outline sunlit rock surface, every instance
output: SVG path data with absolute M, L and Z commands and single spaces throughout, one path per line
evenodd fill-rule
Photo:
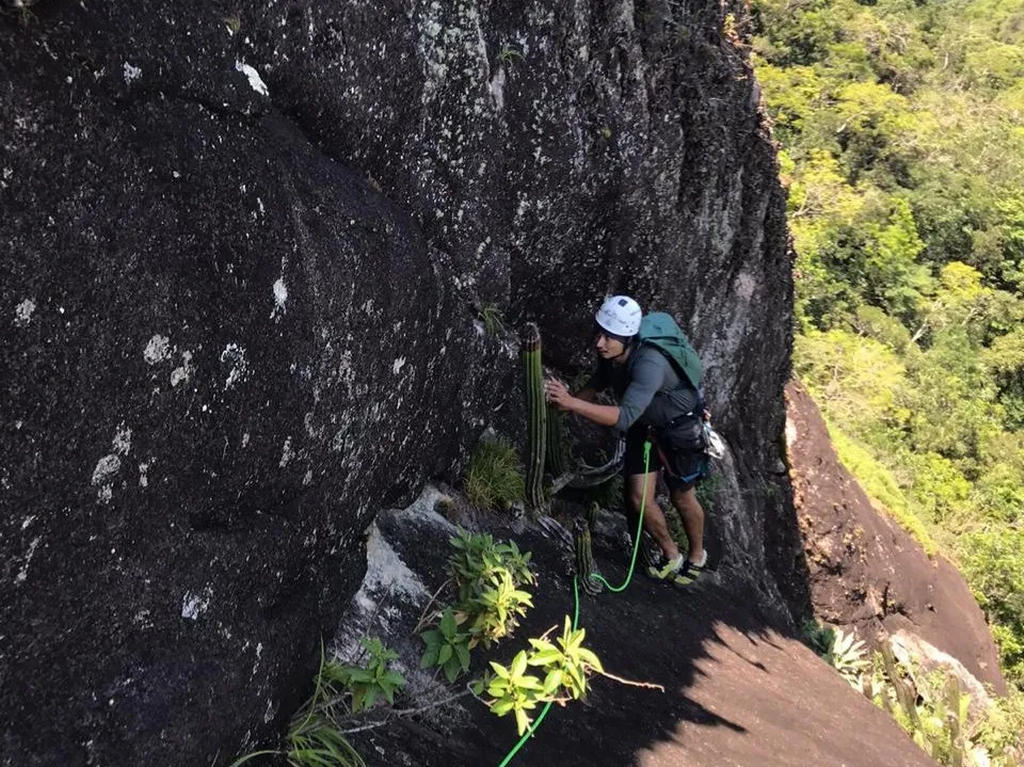
M 999 667 L 998 652 L 983 614 L 960 572 L 942 556 L 928 556 L 920 544 L 882 509 L 876 508 L 859 484 L 839 462 L 818 408 L 802 385 L 794 380 L 786 387 L 788 452 L 798 523 L 804 539 L 807 572 L 804 579 L 816 615 L 822 620 L 858 633 L 871 647 L 881 639 L 897 638 L 899 656 L 912 658 L 919 667 L 930 671 L 940 667 L 961 679 L 964 690 L 971 693 L 975 706 L 984 696 L 984 685 L 1005 696 L 1007 688 Z

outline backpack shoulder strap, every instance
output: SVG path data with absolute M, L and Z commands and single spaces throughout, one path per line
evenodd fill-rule
M 658 349 L 669 361 L 681 379 L 689 382 L 691 386 L 699 391 L 702 377 L 702 366 L 699 358 L 689 341 L 671 315 L 659 311 L 643 316 L 639 336 L 640 342 Z

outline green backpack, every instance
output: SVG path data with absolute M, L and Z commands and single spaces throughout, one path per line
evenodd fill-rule
M 663 312 L 655 312 L 643 316 L 638 335 L 640 343 L 655 347 L 670 361 L 680 378 L 688 380 L 699 393 L 702 376 L 702 366 L 699 358 L 689 341 L 672 316 Z

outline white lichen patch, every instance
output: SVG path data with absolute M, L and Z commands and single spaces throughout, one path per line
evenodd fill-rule
M 167 359 L 171 353 L 169 337 L 155 333 L 151 338 L 144 349 L 143 354 L 145 360 L 150 366 L 155 365 Z
M 282 456 L 279 463 L 279 468 L 285 468 L 294 457 L 294 453 L 291 446 L 292 441 L 289 435 L 284 444 L 282 450 Z
M 744 301 L 749 301 L 753 295 L 757 286 L 757 282 L 755 278 L 747 272 L 741 271 L 736 277 L 734 284 L 736 292 Z
M 32 559 L 41 539 L 40 537 L 36 537 L 31 541 L 23 562 L 21 567 L 15 578 L 15 583 L 19 584 L 23 582 L 27 579 L 28 570 L 31 559 Z
M 18 327 L 25 327 L 30 323 L 32 315 L 36 308 L 36 305 L 33 299 L 26 298 L 16 305 L 14 324 Z
M 401 369 L 406 363 L 406 359 L 403 357 L 399 357 L 394 360 L 392 368 L 393 374 L 397 375 L 400 373 Z
M 246 357 L 246 350 L 236 344 L 232 343 L 226 346 L 220 357 L 221 362 L 232 366 L 225 382 L 225 390 L 230 389 L 246 377 L 248 370 L 248 363 Z
M 152 626 L 152 621 L 150 617 L 150 610 L 146 609 L 141 609 L 136 612 L 132 619 L 133 624 L 141 628 L 148 628 Z
M 201 614 L 207 610 L 213 594 L 211 588 L 207 585 L 199 595 L 189 591 L 184 594 L 181 613 L 181 617 L 195 621 Z
M 193 356 L 192 352 L 187 350 L 182 352 L 182 364 L 174 369 L 171 374 L 171 382 L 172 388 L 177 386 L 181 383 L 188 381 L 192 373 L 191 361 Z
M 378 526 L 374 523 L 370 525 L 367 543 L 367 571 L 362 584 L 354 599 L 359 608 L 365 612 L 372 612 L 381 598 L 386 594 L 401 601 L 410 601 L 417 603 L 428 595 L 428 591 L 417 575 L 411 571 L 379 531 Z
M 275 304 L 274 308 L 271 313 L 271 318 L 279 320 L 280 316 L 286 311 L 286 304 L 288 296 L 288 290 L 282 276 L 274 282 L 272 288 Z
M 152 462 L 142 462 L 138 464 L 139 478 L 139 486 L 143 488 L 147 488 L 149 483 L 148 476 L 148 470 Z
M 123 456 L 127 456 L 131 448 L 131 441 L 132 433 L 131 429 L 122 422 L 120 423 L 112 441 L 112 445 L 116 454 Z
M 287 288 L 282 278 L 280 278 L 273 284 L 273 293 L 276 304 L 282 309 L 284 310 L 288 295 Z
M 495 110 L 499 112 L 503 110 L 504 106 L 504 88 L 506 81 L 506 75 L 504 66 L 499 66 L 496 73 L 491 79 L 489 83 L 489 90 Z
M 250 87 L 256 92 L 265 97 L 269 97 L 269 91 L 266 85 L 255 68 L 236 59 L 235 66 L 236 71 L 243 73 L 247 77 Z
M 272 700 L 268 700 L 267 708 L 264 715 L 263 719 L 265 724 L 269 724 L 273 720 L 277 710 L 277 706 Z
M 442 21 L 443 10 L 441 4 L 435 0 L 419 18 L 419 38 L 417 48 L 417 53 L 424 71 L 424 81 L 421 96 L 422 103 L 426 105 L 434 99 L 436 93 L 446 81 L 448 73 L 448 52 L 444 43 Z
M 108 483 L 120 470 L 121 466 L 121 461 L 119 456 L 115 454 L 109 454 L 102 457 L 98 462 L 93 472 L 91 482 L 94 487 Z
M 122 69 L 123 77 L 126 83 L 129 84 L 133 81 L 141 77 L 142 73 L 142 69 L 138 67 L 132 66 L 129 62 L 125 61 Z

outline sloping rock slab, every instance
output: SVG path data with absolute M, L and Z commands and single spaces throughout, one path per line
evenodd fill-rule
M 819 410 L 803 386 L 794 380 L 786 386 L 788 452 L 798 521 L 804 537 L 814 613 L 831 624 L 856 626 L 860 636 L 871 642 L 879 632 L 893 634 L 903 629 L 958 659 L 980 681 L 991 684 L 998 694 L 1005 694 L 1007 688 L 999 670 L 997 651 L 982 613 L 958 570 L 940 555 L 930 559 L 917 542 L 892 520 L 876 511 L 866 493 L 839 462 Z
M 664 684 L 665 693 L 595 678 L 588 701 L 553 709 L 532 740 L 513 758 L 514 765 L 672 765 L 703 766 L 843 764 L 848 767 L 934 764 L 885 715 L 856 693 L 801 643 L 778 632 L 757 613 L 750 598 L 708 583 L 686 594 L 638 576 L 623 594 L 582 598 L 580 622 L 587 630 L 587 644 L 599 654 L 609 672 L 633 680 Z M 456 528 L 431 509 L 437 496 L 429 490 L 413 508 L 381 514 L 371 535 L 367 581 L 346 612 L 336 648 L 342 657 L 352 657 L 359 635 L 377 634 L 399 652 L 410 694 L 398 702 L 403 709 L 446 698 L 463 687 L 438 685 L 417 668 L 422 643 L 409 633 L 428 598 L 442 583 L 448 538 Z M 513 720 L 498 718 L 469 696 L 455 702 L 350 736 L 369 766 L 420 765 L 497 765 L 517 741 Z M 540 526 L 493 519 L 489 525 L 497 538 L 510 537 L 532 553 L 539 578 L 534 609 L 516 635 L 494 651 L 492 657 L 505 663 L 526 643 L 573 611 L 573 598 L 564 531 L 554 524 Z M 614 584 L 622 581 L 624 552 L 595 546 L 597 562 Z M 472 674 L 480 674 L 486 660 L 478 651 Z

